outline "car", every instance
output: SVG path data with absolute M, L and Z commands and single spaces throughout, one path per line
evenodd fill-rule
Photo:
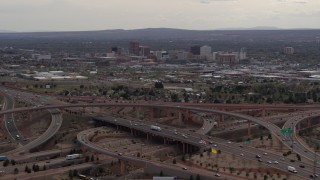
M 187 168 L 185 167 L 181 168 L 184 170 L 187 170 Z
M 242 154 L 241 152 L 240 156 L 244 156 L 243 152 Z
M 231 141 L 229 141 L 226 143 L 231 144 Z
M 241 148 L 243 148 L 243 146 L 241 145 L 238 146 Z
M 176 135 L 179 133 L 175 132 L 173 133 Z
M 295 160 L 291 159 L 290 162 L 295 162 Z
M 299 165 L 300 168 L 305 168 L 305 165 Z
M 214 147 L 217 147 L 217 145 L 215 144 L 211 145 Z
M 285 161 L 285 158 L 280 158 L 281 161 Z
M 258 162 L 263 162 L 262 159 L 258 159 Z
M 313 178 L 315 178 L 319 176 L 316 174 L 312 174 L 308 177 Z
M 272 164 L 272 162 L 271 161 L 267 161 L 268 164 Z
M 221 175 L 217 173 L 214 175 L 217 177 L 221 177 Z
M 278 161 L 274 161 L 273 163 L 275 164 L 279 164 Z
M 114 119 L 115 122 L 117 122 L 117 119 Z
M 264 154 L 263 152 L 263 155 L 267 155 L 269 154 L 265 152 Z
M 122 156 L 122 153 L 118 153 L 119 156 Z
M 261 158 L 261 156 L 260 155 L 256 155 L 256 158 Z

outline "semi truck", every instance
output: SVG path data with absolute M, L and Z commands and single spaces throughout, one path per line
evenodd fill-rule
M 289 172 L 296 173 L 297 173 L 297 170 L 293 167 L 292 166 L 288 166 L 287 168 Z
M 72 155 L 67 155 L 66 158 L 66 160 L 69 160 L 78 159 L 82 157 L 82 154 L 70 154 Z
M 151 124 L 150 129 L 156 131 L 161 131 L 161 127 L 153 125 L 152 126 Z

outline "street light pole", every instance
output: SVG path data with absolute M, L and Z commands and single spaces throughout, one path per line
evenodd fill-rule
M 316 148 L 315 146 L 314 154 L 315 156 L 314 161 L 313 174 L 313 179 L 316 179 L 316 172 L 317 158 L 317 153 Z
M 292 128 L 291 126 L 292 130 L 291 137 L 292 144 L 291 148 L 292 146 L 292 154 L 293 152 L 293 145 L 294 147 L 293 138 L 294 136 L 292 135 L 295 133 L 294 130 L 293 121 L 292 124 Z

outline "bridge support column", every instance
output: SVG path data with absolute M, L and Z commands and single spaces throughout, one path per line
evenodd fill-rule
M 249 137 L 251 133 L 251 126 L 250 128 L 251 124 L 252 123 L 248 122 L 248 127 L 247 136 Z
M 185 146 L 186 148 L 186 144 L 184 143 L 182 143 L 183 147 L 182 146 L 183 151 L 182 149 L 184 155 L 186 153 Z
M 311 125 L 311 119 L 308 119 L 307 122 L 307 127 L 309 128 Z
M 191 145 L 187 144 L 187 150 L 186 154 L 189 154 L 190 153 Z
M 141 116 L 140 112 L 141 114 L 141 107 L 137 107 L 136 109 L 137 113 L 137 118 L 140 119 L 140 114 Z
M 179 109 L 178 111 L 178 123 L 181 127 L 182 125 L 182 113 Z
M 28 119 L 31 120 L 32 118 L 32 111 L 28 111 Z
M 147 141 L 149 141 L 149 133 L 147 133 Z
M 262 112 L 263 121 L 265 121 L 266 120 L 265 115 L 266 111 L 263 107 Z
M 123 160 L 119 160 L 120 162 L 120 174 L 123 175 L 124 175 L 125 171 L 125 162 Z
M 220 114 L 219 117 L 219 122 L 224 122 L 224 114 Z
M 186 126 L 189 120 L 190 122 L 190 111 L 188 110 L 186 110 L 185 123 Z
M 152 120 L 155 116 L 155 108 L 151 107 L 150 114 L 151 117 L 150 117 Z
M 166 138 L 164 138 L 164 145 L 168 144 L 167 143 Z

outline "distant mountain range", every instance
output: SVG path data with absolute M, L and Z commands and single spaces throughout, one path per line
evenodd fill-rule
M 0 33 L 11 33 L 15 31 L 4 30 L 0 29 Z
M 118 29 L 112 30 L 88 31 L 80 31 L 58 32 L 30 32 L 18 33 L 7 31 L 0 34 L 0 39 L 45 39 L 64 39 L 107 40 L 167 40 L 165 39 L 174 40 L 247 40 L 288 40 L 286 39 L 295 40 L 313 40 L 317 37 L 320 37 L 320 29 L 305 29 L 283 30 L 273 27 L 254 27 L 256 28 L 245 29 L 247 28 L 241 29 L 237 28 L 235 29 L 213 30 L 187 30 L 181 29 L 159 28 L 153 28 L 129 30 Z

